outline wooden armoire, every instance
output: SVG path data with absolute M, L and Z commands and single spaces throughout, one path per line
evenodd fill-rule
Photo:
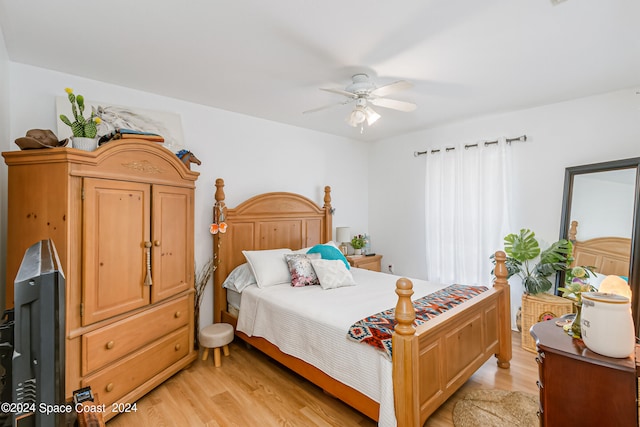
M 65 381 L 66 397 L 71 399 L 73 390 L 90 386 L 107 408 L 106 419 L 116 415 L 109 412 L 113 403 L 131 403 L 195 360 L 194 337 L 194 193 L 198 173 L 190 171 L 174 154 L 157 143 L 132 139 L 109 142 L 91 153 L 69 147 L 3 152 L 8 169 L 7 307 L 13 306 L 13 284 L 26 248 L 43 239 L 53 239 L 66 280 L 66 342 Z

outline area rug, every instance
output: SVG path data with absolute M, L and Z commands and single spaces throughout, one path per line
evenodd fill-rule
M 456 403 L 453 412 L 454 427 L 532 427 L 540 425 L 537 413 L 539 407 L 538 396 L 517 391 L 489 390 L 476 390 L 470 392 L 461 400 Z

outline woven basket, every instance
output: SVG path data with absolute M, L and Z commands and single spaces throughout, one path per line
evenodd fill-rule
M 526 294 L 522 296 L 522 323 L 521 344 L 524 349 L 532 352 L 536 352 L 536 345 L 530 333 L 531 327 L 536 323 L 558 317 L 573 312 L 573 303 L 568 299 L 558 296 L 543 293 L 543 294 L 532 295 Z

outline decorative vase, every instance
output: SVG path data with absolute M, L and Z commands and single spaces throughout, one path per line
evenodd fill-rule
M 362 249 L 354 249 L 354 255 L 362 255 Z
M 86 151 L 93 151 L 97 149 L 97 138 L 79 137 L 74 136 L 72 139 L 72 147 L 75 148 Z
M 575 316 L 568 331 L 570 335 L 574 338 L 581 338 L 581 312 L 582 304 L 574 303 L 575 309 Z

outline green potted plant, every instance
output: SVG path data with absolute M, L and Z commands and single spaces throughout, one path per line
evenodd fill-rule
M 364 248 L 366 244 L 366 240 L 364 236 L 364 235 L 359 234 L 354 236 L 351 240 L 351 244 L 354 249 L 355 256 L 356 255 L 360 255 L 362 250 L 362 248 Z
M 72 144 L 73 147 L 82 149 L 86 151 L 94 151 L 97 147 L 97 125 L 102 121 L 93 111 L 87 119 L 83 115 L 85 107 L 83 96 L 79 94 L 76 96 L 71 88 L 64 89 L 68 93 L 68 98 L 71 104 L 73 116 L 76 120 L 72 122 L 66 115 L 62 114 L 60 116 L 61 121 L 70 127 L 73 133 Z
M 557 272 L 565 271 L 572 260 L 573 244 L 565 239 L 561 239 L 554 243 L 545 250 L 541 250 L 534 232 L 528 229 L 521 229 L 519 233 L 513 233 L 504 237 L 504 249 L 507 256 L 506 264 L 508 272 L 508 277 L 517 276 L 521 278 L 524 290 L 522 298 L 521 316 L 522 332 L 522 347 L 535 352 L 535 344 L 529 333 L 530 327 L 537 322 L 573 312 L 572 302 L 564 298 L 546 293 L 552 288 L 553 284 L 549 278 Z
M 565 271 L 572 258 L 572 243 L 565 239 L 560 239 L 545 250 L 541 251 L 539 244 L 535 237 L 535 233 L 528 229 L 521 229 L 519 233 L 513 233 L 504 237 L 504 248 L 507 258 L 508 277 L 515 275 L 520 277 L 526 293 L 534 295 L 549 291 L 553 285 L 549 277 L 557 272 Z M 539 261 L 534 264 L 535 259 Z

